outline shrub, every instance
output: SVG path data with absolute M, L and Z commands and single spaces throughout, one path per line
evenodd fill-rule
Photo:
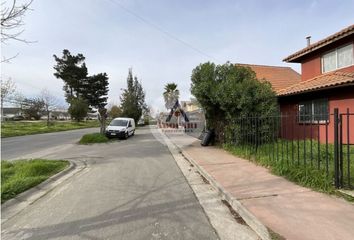
M 104 134 L 98 133 L 90 133 L 92 134 L 87 134 L 83 135 L 79 142 L 79 144 L 87 144 L 100 143 L 104 143 L 109 141 L 109 140 Z
M 277 105 L 276 96 L 269 83 L 265 81 L 260 81 L 256 78 L 256 74 L 248 67 L 236 66 L 227 62 L 226 64 L 218 65 L 208 62 L 198 66 L 193 70 L 191 80 L 192 80 L 191 91 L 203 108 L 205 112 L 207 123 L 207 127 L 215 130 L 218 142 L 223 142 L 224 138 L 224 134 L 227 134 L 238 125 L 233 122 L 234 118 L 242 116 L 247 116 L 256 113 L 263 116 L 270 116 L 277 112 Z
M 73 119 L 74 118 L 77 122 L 81 121 L 87 116 L 88 110 L 88 105 L 86 101 L 80 98 L 75 98 L 71 100 L 69 109 L 68 110 L 68 111 Z

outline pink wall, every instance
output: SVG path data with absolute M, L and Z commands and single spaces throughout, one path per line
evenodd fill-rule
M 322 75 L 321 56 L 327 52 L 335 49 L 335 48 L 343 46 L 350 43 L 354 44 L 353 41 L 353 36 L 349 37 L 346 38 L 338 41 L 328 46 L 322 48 L 316 52 L 312 53 L 307 56 L 303 57 L 301 61 L 301 69 L 302 81 L 310 79 L 317 76 Z M 354 72 L 354 65 L 348 67 L 339 69 L 337 70 L 348 72 Z
M 321 60 L 320 56 L 315 56 L 315 57 L 308 59 L 302 62 L 301 67 L 301 73 L 302 71 L 301 77 L 302 81 L 307 80 L 320 75 L 322 74 L 321 69 Z
M 343 142 L 347 144 L 347 129 L 349 124 L 349 143 L 354 145 L 354 86 L 348 86 L 346 87 L 336 88 L 324 91 L 320 91 L 301 95 L 284 97 L 279 98 L 280 110 L 283 115 L 287 115 L 292 117 L 284 117 L 283 119 L 281 136 L 289 139 L 308 138 L 320 139 L 320 142 L 325 143 L 326 139 L 326 124 L 306 124 L 298 123 L 297 114 L 299 102 L 313 99 L 328 98 L 329 107 L 329 111 L 332 115 L 330 117 L 329 123 L 327 126 L 328 141 L 333 144 L 334 140 L 334 117 L 333 119 L 334 108 L 338 108 L 340 113 L 346 113 L 348 107 L 351 114 L 348 123 L 346 115 L 343 115 L 343 120 L 342 124 L 343 128 Z

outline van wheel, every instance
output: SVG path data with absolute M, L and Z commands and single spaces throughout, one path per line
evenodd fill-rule
M 125 137 L 123 138 L 128 139 L 129 135 L 128 133 L 129 132 L 125 133 Z
M 135 134 L 135 129 L 132 134 L 133 137 Z

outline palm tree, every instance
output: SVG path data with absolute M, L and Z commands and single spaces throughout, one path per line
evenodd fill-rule
M 163 94 L 165 103 L 165 107 L 168 109 L 172 109 L 172 108 L 178 99 L 179 97 L 179 91 L 177 88 L 177 84 L 173 83 L 169 83 L 165 85 L 165 91 Z

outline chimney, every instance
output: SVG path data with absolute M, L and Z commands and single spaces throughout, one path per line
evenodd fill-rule
M 307 42 L 307 47 L 310 46 L 311 42 L 311 36 L 307 36 L 306 38 Z

